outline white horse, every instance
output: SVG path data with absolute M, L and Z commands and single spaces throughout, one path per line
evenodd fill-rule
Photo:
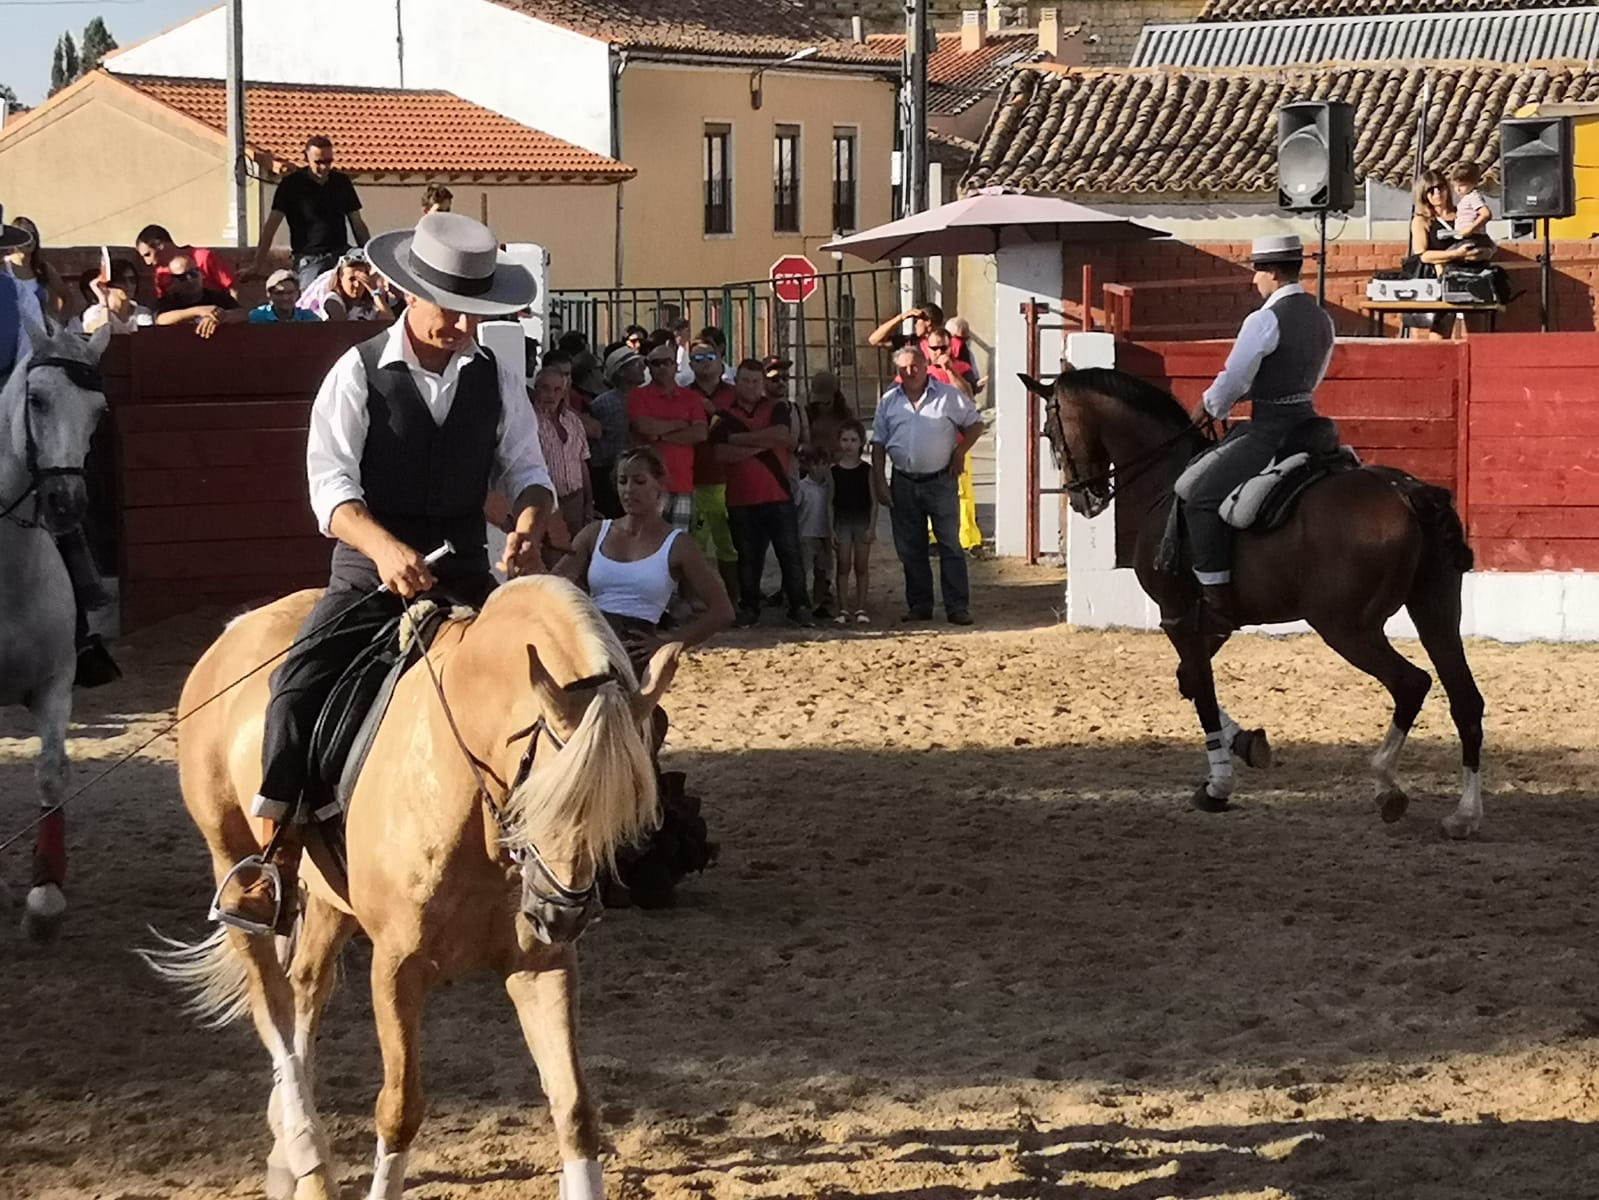
M 32 351 L 17 363 L 0 389 L 0 705 L 23 705 L 33 713 L 41 743 L 36 772 L 39 805 L 45 814 L 39 826 L 22 929 L 31 937 L 44 941 L 57 933 L 67 905 L 62 890 L 66 866 L 64 816 L 56 808 L 64 799 L 69 773 L 66 746 L 76 665 L 74 600 L 71 581 L 53 539 L 78 527 L 87 505 L 84 465 L 91 438 L 106 405 L 97 364 L 111 336 L 107 326 L 88 339 L 68 332 L 49 333 L 29 324 Z

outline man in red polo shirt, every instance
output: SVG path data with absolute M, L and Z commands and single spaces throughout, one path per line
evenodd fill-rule
M 628 425 L 635 443 L 652 447 L 660 456 L 667 470 L 666 493 L 663 497 L 662 514 L 673 527 L 693 533 L 694 445 L 707 439 L 707 421 L 704 405 L 696 392 L 676 385 L 677 359 L 675 343 L 652 347 L 645 359 L 649 373 L 647 382 L 629 394 L 627 402 Z
M 736 375 L 734 403 L 714 420 L 712 438 L 717 456 L 726 468 L 726 497 L 729 522 L 738 557 L 740 598 L 737 627 L 756 625 L 762 609 L 761 580 L 768 546 L 777 554 L 790 623 L 805 627 L 814 626 L 804 577 L 797 519 L 788 467 L 792 441 L 788 402 L 767 395 L 765 365 L 757 359 L 741 361 Z
M 176 257 L 187 257 L 200 275 L 205 287 L 217 293 L 225 293 L 237 300 L 235 275 L 225 260 L 219 255 L 207 249 L 176 245 L 166 227 L 152 224 L 141 229 L 136 238 L 136 248 L 142 260 L 154 270 L 154 285 L 157 299 L 164 298 L 171 284 L 170 262 Z
M 731 532 L 726 501 L 726 468 L 717 456 L 716 447 L 707 441 L 694 447 L 694 537 L 703 554 L 714 560 L 732 601 L 737 605 L 740 588 L 737 551 Z M 700 399 L 708 422 L 735 403 L 735 388 L 723 379 L 725 366 L 721 350 L 703 335 L 689 344 L 689 359 L 694 381 L 689 390 Z

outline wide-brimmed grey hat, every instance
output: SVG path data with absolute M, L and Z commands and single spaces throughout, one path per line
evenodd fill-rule
M 32 236 L 25 230 L 20 227 L 6 224 L 4 220 L 4 207 L 0 204 L 0 251 L 13 249 L 32 242 Z
M 1304 249 L 1300 236 L 1292 234 L 1257 237 L 1253 240 L 1249 262 L 1255 266 L 1300 262 L 1304 260 Z
M 437 212 L 423 215 L 413 230 L 392 231 L 373 237 L 366 246 L 366 256 L 375 269 L 403 291 L 452 311 L 483 316 L 509 315 L 528 307 L 538 294 L 538 284 L 528 269 L 501 255 L 494 234 L 485 225 L 462 214 Z

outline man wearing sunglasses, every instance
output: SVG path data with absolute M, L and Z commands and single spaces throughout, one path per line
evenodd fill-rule
M 279 226 L 287 220 L 294 268 L 303 291 L 308 290 L 317 277 L 334 267 L 351 244 L 348 235 L 353 234 L 356 245 L 365 245 L 371 237 L 361 213 L 361 202 L 349 175 L 333 169 L 334 151 L 331 140 L 322 134 L 307 138 L 304 149 L 306 165 L 285 176 L 274 192 L 271 210 L 263 224 L 252 271 L 258 277 L 266 274 L 271 246 Z
M 675 342 L 653 346 L 645 357 L 648 374 L 646 382 L 628 396 L 628 425 L 635 443 L 650 446 L 659 454 L 668 473 L 661 511 L 666 520 L 676 528 L 693 534 L 695 445 L 707 439 L 707 423 L 704 405 L 695 393 L 676 384 L 678 364 Z
M 193 323 L 197 334 L 203 338 L 210 338 L 220 323 L 245 319 L 245 314 L 231 295 L 207 287 L 199 270 L 188 256 L 180 255 L 171 259 L 169 265 L 170 278 L 167 293 L 157 301 L 154 323 L 159 326 Z

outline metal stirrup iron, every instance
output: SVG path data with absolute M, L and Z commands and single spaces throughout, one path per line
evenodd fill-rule
M 248 934 L 262 936 L 275 933 L 278 919 L 281 915 L 283 900 L 282 876 L 278 867 L 267 859 L 264 852 L 245 857 L 233 865 L 218 885 L 208 912 L 208 920 L 243 931 Z M 228 885 L 241 871 L 249 867 L 258 868 L 261 876 L 270 881 L 275 901 L 272 921 L 266 924 L 250 921 L 223 910 L 221 906 L 222 896 Z

